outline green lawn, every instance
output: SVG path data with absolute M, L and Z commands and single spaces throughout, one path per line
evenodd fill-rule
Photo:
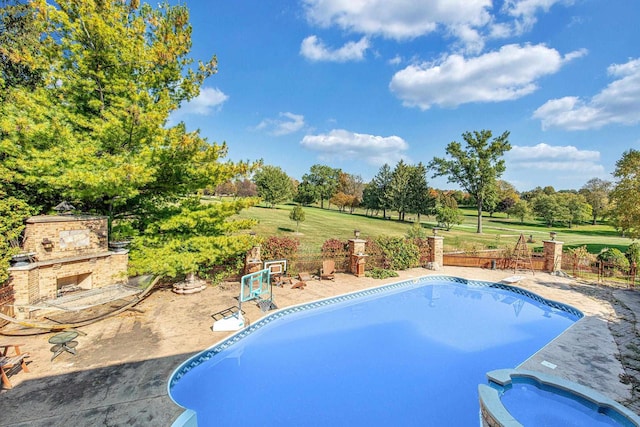
M 564 242 L 565 248 L 586 245 L 591 253 L 597 253 L 604 247 L 615 247 L 624 252 L 632 240 L 621 236 L 609 225 L 593 225 L 582 224 L 573 228 L 559 227 L 550 228 L 537 221 L 529 220 L 522 224 L 516 219 L 508 218 L 503 214 L 495 214 L 492 219 L 487 214 L 483 219 L 483 234 L 477 234 L 475 210 L 464 208 L 464 223 L 454 227 L 449 231 L 440 230 L 438 234 L 444 237 L 445 251 L 480 249 L 491 247 L 514 247 L 521 232 L 527 237 L 532 236 L 535 242 L 531 248 L 542 248 L 542 241 L 549 239 L 549 231 L 557 231 L 557 240 Z M 399 222 L 396 214 L 391 214 L 392 219 L 386 220 L 380 217 L 367 217 L 362 210 L 357 210 L 354 214 L 342 213 L 334 209 L 321 209 L 317 207 L 304 207 L 306 220 L 300 224 L 300 233 L 296 235 L 296 223 L 288 218 L 293 205 L 279 205 L 273 208 L 255 207 L 242 211 L 238 216 L 242 218 L 256 218 L 260 223 L 253 229 L 259 236 L 278 235 L 300 239 L 302 250 L 310 252 L 319 252 L 322 244 L 327 238 L 347 239 L 352 238 L 354 229 L 361 230 L 361 238 L 367 239 L 381 235 L 396 236 L 404 236 L 413 222 Z M 421 225 L 429 230 L 437 225 L 434 218 L 422 216 Z M 415 215 L 411 215 L 412 220 L 416 219 Z

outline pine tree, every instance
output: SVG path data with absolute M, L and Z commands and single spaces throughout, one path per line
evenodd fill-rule
M 42 64 L 40 83 L 9 86 L 0 105 L 0 128 L 1 190 L 21 199 L 40 212 L 47 212 L 62 200 L 68 200 L 81 211 L 108 216 L 110 225 L 127 221 L 138 233 L 131 255 L 132 272 L 153 272 L 174 276 L 220 262 L 251 244 L 248 236 L 233 232 L 250 224 L 223 220 L 253 203 L 250 199 L 205 206 L 192 202 L 191 195 L 252 171 L 254 164 L 221 162 L 228 150 L 224 144 L 209 143 L 196 131 L 188 131 L 183 123 L 169 125 L 169 114 L 198 95 L 204 80 L 216 73 L 217 62 L 215 56 L 208 61 L 195 63 L 189 56 L 191 41 L 188 9 L 184 5 L 171 6 L 165 2 L 155 7 L 132 0 L 61 0 L 54 3 L 38 0 L 27 4 L 25 13 L 35 18 L 34 27 L 40 31 L 36 46 L 21 46 L 22 51 L 38 56 L 36 62 Z

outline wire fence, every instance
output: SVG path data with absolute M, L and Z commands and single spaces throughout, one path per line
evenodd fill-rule
M 598 260 L 595 255 L 589 254 L 585 256 L 573 256 L 569 253 L 564 253 L 562 260 L 562 271 L 574 277 L 584 280 L 621 287 L 631 288 L 635 288 L 637 272 L 637 267 L 633 264 L 628 268 L 618 266 L 614 263 Z

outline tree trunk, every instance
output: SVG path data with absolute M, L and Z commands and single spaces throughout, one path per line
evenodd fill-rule
M 477 233 L 480 234 L 483 232 L 482 229 L 482 200 L 478 200 L 477 207 Z

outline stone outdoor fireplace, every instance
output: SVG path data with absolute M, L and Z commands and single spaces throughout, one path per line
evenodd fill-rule
M 26 222 L 20 256 L 14 257 L 15 261 L 9 271 L 14 294 L 14 316 L 19 319 L 30 318 L 38 303 L 58 298 L 73 292 L 93 289 L 127 282 L 128 251 L 110 251 L 108 245 L 108 234 L 107 217 L 82 215 L 31 216 Z

